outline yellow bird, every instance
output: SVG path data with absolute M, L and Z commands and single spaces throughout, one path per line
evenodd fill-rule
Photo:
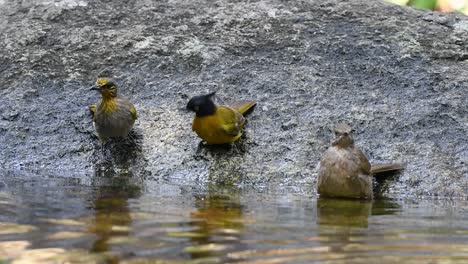
M 204 95 L 196 96 L 190 99 L 187 105 L 187 109 L 196 113 L 195 117 L 192 124 L 192 128 L 202 140 L 209 144 L 226 144 L 234 142 L 240 138 L 242 134 L 242 130 L 245 122 L 244 114 L 255 106 L 256 102 L 249 100 L 238 101 L 229 106 L 218 106 L 210 99 L 216 94 L 214 92 Z
M 115 83 L 109 78 L 98 78 L 96 82 L 96 87 L 91 88 L 91 90 L 98 90 L 102 97 L 101 103 L 98 105 L 92 105 L 88 107 L 93 113 L 93 119 L 95 128 L 101 142 L 105 142 L 108 138 L 122 137 L 126 137 L 132 128 L 137 117 L 137 113 L 134 105 L 124 98 L 117 96 L 117 88 Z

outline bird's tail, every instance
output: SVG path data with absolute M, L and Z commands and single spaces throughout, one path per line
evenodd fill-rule
M 235 109 L 241 113 L 242 114 L 244 114 L 248 112 L 256 105 L 256 102 L 251 100 L 244 100 L 240 101 L 237 101 L 231 104 L 230 107 Z
M 390 163 L 386 164 L 380 164 L 372 165 L 371 168 L 371 174 L 376 174 L 388 172 L 393 172 L 400 171 L 404 169 L 404 166 L 400 163 Z

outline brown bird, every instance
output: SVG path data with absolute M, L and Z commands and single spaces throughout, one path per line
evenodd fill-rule
M 320 196 L 333 197 L 356 198 L 373 199 L 372 176 L 379 173 L 402 170 L 404 167 L 398 163 L 383 164 L 371 166 L 367 158 L 360 149 L 355 146 L 352 134 L 353 130 L 349 125 L 341 123 L 335 126 L 334 132 L 336 137 L 332 144 L 324 154 L 320 162 L 318 182 L 318 192 Z

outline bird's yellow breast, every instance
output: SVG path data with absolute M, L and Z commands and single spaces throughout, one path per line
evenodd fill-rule
M 101 111 L 107 114 L 111 114 L 112 113 L 116 110 L 117 106 L 116 100 L 113 98 L 103 98 L 102 102 L 100 107 Z
M 241 114 L 230 108 L 222 106 L 218 106 L 215 113 L 211 115 L 199 117 L 195 116 L 193 121 L 192 128 L 197 134 L 201 138 L 208 144 L 222 144 L 231 143 L 239 139 L 242 134 L 241 129 L 244 121 L 239 119 L 239 117 L 242 118 Z M 238 129 L 233 129 L 230 127 L 235 127 L 237 125 Z

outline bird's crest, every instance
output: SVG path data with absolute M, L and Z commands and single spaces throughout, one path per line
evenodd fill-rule
M 190 99 L 187 105 L 187 109 L 193 111 L 200 117 L 214 114 L 216 110 L 216 106 L 212 100 L 211 99 L 215 94 L 217 92 L 211 92 L 211 93 L 203 95 L 195 96 Z
M 352 132 L 353 132 L 353 131 L 352 127 L 344 123 L 339 123 L 335 126 L 334 131 L 334 132 L 344 134 L 342 133 L 346 133 L 348 134 Z
M 110 79 L 110 78 L 105 77 L 101 77 L 97 79 L 96 84 L 96 85 L 101 87 L 113 83 Z

